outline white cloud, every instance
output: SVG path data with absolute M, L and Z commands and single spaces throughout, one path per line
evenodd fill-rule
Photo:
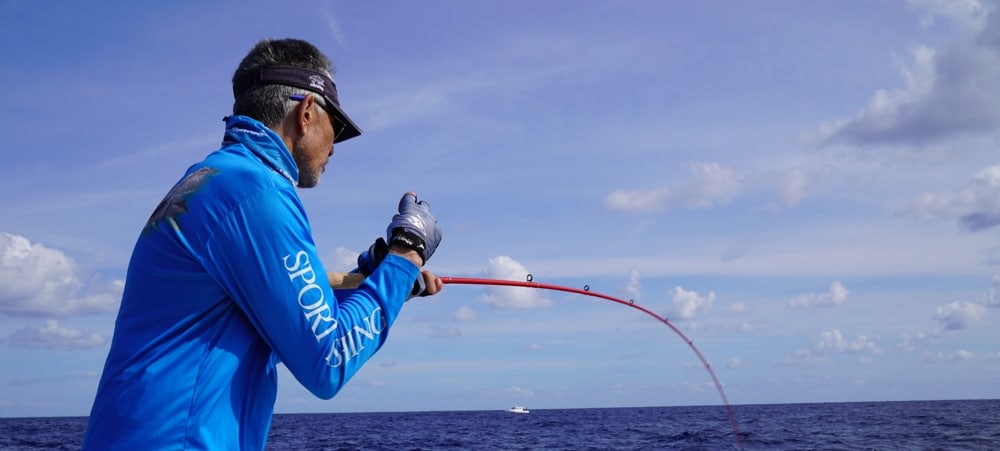
M 475 309 L 468 306 L 463 306 L 454 313 L 453 318 L 458 321 L 473 321 L 479 318 L 478 314 Z
M 534 396 L 534 389 L 526 388 L 515 386 L 503 389 L 499 394 L 503 396 L 508 396 L 528 398 Z
M 95 333 L 86 333 L 70 327 L 60 324 L 55 320 L 46 320 L 41 328 L 27 326 L 14 331 L 8 338 L 8 343 L 11 347 L 35 349 L 78 350 L 103 345 L 106 341 L 103 337 Z
M 701 296 L 697 291 L 688 291 L 679 286 L 675 286 L 672 297 L 673 307 L 669 315 L 670 319 L 681 320 L 689 320 L 694 318 L 697 314 L 708 310 L 714 302 L 716 296 L 714 292 L 710 292 L 705 296 Z
M 860 353 L 864 352 L 877 353 L 881 352 L 877 345 L 876 341 L 863 335 L 859 335 L 854 340 L 846 339 L 840 329 L 832 329 L 820 333 L 818 338 L 807 348 L 799 350 L 792 354 L 786 356 L 777 363 L 788 365 L 805 366 L 817 366 L 830 364 L 831 360 L 825 356 L 830 354 L 853 353 Z
M 776 362 L 778 365 L 805 367 L 814 367 L 830 365 L 832 362 L 829 358 L 822 355 L 818 355 L 808 349 L 802 349 L 785 356 Z
M 993 276 L 992 281 L 992 287 L 989 289 L 987 299 L 987 305 L 991 307 L 1000 307 L 1000 273 L 998 273 Z
M 970 231 L 980 231 L 1000 225 L 1000 165 L 993 165 L 982 170 L 973 176 L 966 187 L 957 193 L 946 192 L 937 194 L 925 193 L 904 205 L 899 209 L 900 213 L 925 219 L 933 219 L 956 220 L 963 229 Z
M 728 360 L 726 364 L 726 368 L 732 369 L 736 369 L 743 368 L 747 367 L 746 363 L 741 359 L 737 357 L 733 357 Z
M 820 294 L 810 293 L 800 295 L 788 301 L 788 306 L 793 307 L 828 307 L 844 303 L 851 292 L 839 281 L 835 281 L 830 285 L 829 292 Z
M 940 322 L 942 327 L 948 331 L 954 331 L 967 329 L 978 325 L 982 320 L 986 313 L 985 307 L 975 303 L 960 301 L 955 301 L 937 308 L 935 313 L 934 318 Z
M 544 297 L 541 290 L 522 287 L 486 286 L 486 293 L 483 298 L 488 304 L 496 308 L 508 309 L 531 309 L 551 306 L 553 302 Z M 524 281 L 529 273 L 523 265 L 507 256 L 499 256 L 489 260 L 486 276 L 498 279 Z
M 942 332 L 939 330 L 931 332 L 926 332 L 920 331 L 913 333 L 905 333 L 901 335 L 901 340 L 899 344 L 895 346 L 895 349 L 908 352 L 912 352 L 916 350 L 918 344 L 925 343 L 938 338 L 942 337 Z
M 728 203 L 740 192 L 743 182 L 733 169 L 714 163 L 695 163 L 690 166 L 691 179 L 674 192 L 665 186 L 653 189 L 617 190 L 611 192 L 605 198 L 604 205 L 611 210 L 638 213 L 649 213 L 659 211 L 671 205 L 676 205 L 692 208 L 705 208 Z
M 789 207 L 797 205 L 800 201 L 804 199 L 810 187 L 812 180 L 803 169 L 794 169 L 779 175 L 778 181 L 779 187 L 779 196 L 785 206 Z
M 699 163 L 691 166 L 693 181 L 678 193 L 681 203 L 689 206 L 703 208 L 727 203 L 738 194 L 742 186 L 742 182 L 733 169 L 721 166 L 717 163 Z
M 85 283 L 79 278 L 77 264 L 62 252 L 31 242 L 27 238 L 0 231 L 0 313 L 31 316 L 65 315 L 109 312 L 118 307 L 123 282 L 119 281 L 104 282 L 97 278 Z
M 820 140 L 825 143 L 870 144 L 890 144 L 899 143 L 921 145 L 963 133 L 977 133 L 995 130 L 1000 124 L 1000 53 L 995 40 L 991 39 L 991 29 L 997 26 L 997 14 L 991 14 L 977 2 L 954 2 L 946 8 L 945 3 L 933 1 L 913 2 L 930 9 L 935 13 L 962 18 L 970 34 L 950 44 L 937 49 L 919 45 L 911 50 L 910 65 L 901 69 L 905 85 L 902 89 L 880 89 L 873 94 L 867 106 L 851 118 L 825 123 L 819 130 Z
M 984 263 L 989 266 L 1000 266 L 1000 247 L 989 248 L 983 251 L 984 255 L 985 253 Z
M 456 327 L 448 327 L 438 326 L 432 325 L 428 336 L 432 338 L 444 338 L 457 337 L 462 335 L 461 330 Z
M 629 278 L 624 289 L 624 291 L 628 294 L 635 300 L 640 300 L 642 296 L 640 279 L 640 275 L 639 270 L 633 269 L 629 271 Z
M 799 205 L 821 181 L 825 176 L 832 172 L 833 168 L 827 160 L 815 160 L 811 162 L 796 162 L 789 166 L 784 162 L 773 161 L 763 162 L 763 169 L 748 171 L 739 178 L 741 185 L 741 195 L 748 195 L 760 193 L 774 198 L 766 199 L 762 207 L 769 211 L 779 211 Z
M 629 190 L 622 189 L 613 191 L 605 197 L 604 205 L 611 210 L 626 212 L 641 213 L 649 213 L 659 211 L 665 207 L 669 198 L 669 190 L 665 187 L 662 187 L 650 190 L 641 189 Z
M 675 187 L 664 186 L 653 188 L 621 189 L 613 191 L 605 196 L 604 206 L 610 210 L 631 213 L 654 213 L 670 208 L 689 208 L 693 209 L 717 207 L 731 203 L 736 198 L 756 192 L 763 193 L 775 199 L 767 203 L 769 209 L 780 209 L 786 207 L 793 207 L 801 202 L 816 183 L 817 175 L 801 168 L 768 169 L 759 171 L 750 170 L 739 173 L 734 168 L 721 165 L 715 161 L 689 164 L 689 178 Z
M 964 28 L 975 31 L 981 30 L 990 11 L 982 1 L 978 0 L 907 0 L 911 5 L 924 12 L 921 19 L 922 26 L 929 27 L 935 24 L 935 16 L 942 16 L 954 20 Z
M 321 13 L 327 24 L 329 30 L 340 48 L 347 48 L 345 34 L 341 26 L 337 17 L 329 3 L 322 3 L 323 7 Z
M 357 260 L 360 253 L 348 249 L 343 247 L 337 247 L 332 253 L 329 259 L 323 262 L 327 269 L 327 270 L 345 272 L 350 271 L 357 267 Z
M 934 364 L 955 363 L 970 360 L 973 356 L 972 352 L 963 349 L 953 353 L 949 353 L 939 352 L 935 353 L 928 351 L 924 353 L 922 360 L 926 363 Z
M 870 351 L 877 352 L 878 348 L 874 340 L 870 339 L 863 335 L 859 336 L 853 340 L 846 340 L 839 329 L 833 329 L 821 333 L 819 339 L 813 344 L 811 349 L 819 353 L 855 353 L 865 351 Z
M 450 92 L 446 89 L 437 90 L 429 85 L 421 89 L 411 90 L 392 99 L 398 102 L 398 108 L 389 108 L 378 105 L 378 111 L 366 119 L 367 128 L 373 130 L 380 130 L 402 125 L 420 117 L 437 114 L 447 107 L 450 97 L 456 92 Z

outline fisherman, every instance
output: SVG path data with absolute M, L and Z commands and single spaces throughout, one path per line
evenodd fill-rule
M 98 387 L 83 444 L 83 450 L 224 449 L 264 449 L 276 400 L 277 364 L 282 362 L 299 382 L 319 398 L 331 399 L 382 346 L 405 301 L 415 295 L 434 295 L 442 289 L 441 279 L 422 268 L 438 247 L 442 234 L 427 204 L 411 192 L 403 195 L 383 237 L 358 258 L 359 270 L 367 278 L 358 288 L 334 294 L 314 243 L 309 222 L 295 187 L 316 187 L 336 144 L 362 134 L 359 128 L 341 109 L 329 59 L 312 44 L 296 39 L 258 41 L 233 74 L 234 114 L 226 118 L 222 147 L 192 166 L 160 203 L 141 232 L 133 250 L 111 346 Z

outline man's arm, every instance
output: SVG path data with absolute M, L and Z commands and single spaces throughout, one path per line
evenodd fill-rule
M 266 342 L 299 381 L 316 396 L 326 399 L 332 397 L 383 344 L 390 328 L 421 272 L 408 248 L 389 253 L 365 281 L 345 299 L 337 299 L 330 286 L 326 271 L 319 259 L 304 212 L 293 191 L 261 194 L 246 201 L 220 224 L 209 245 L 212 256 L 209 270 L 224 287 Z

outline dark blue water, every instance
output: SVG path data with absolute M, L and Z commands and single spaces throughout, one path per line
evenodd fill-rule
M 276 414 L 268 441 L 267 450 L 457 450 L 480 449 L 522 450 L 644 450 L 656 449 L 711 450 L 789 450 L 1000 450 L 1000 400 L 970 400 L 962 401 L 931 401 L 763 405 L 733 406 L 741 436 L 737 439 L 723 406 L 547 410 L 535 408 L 527 415 L 495 411 L 307 414 Z M 0 419 L 0 450 L 38 450 L 79 449 L 86 421 L 83 417 Z

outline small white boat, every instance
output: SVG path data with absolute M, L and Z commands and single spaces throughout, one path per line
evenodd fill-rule
M 507 411 L 512 413 L 527 414 L 530 412 L 526 407 L 522 406 L 514 406 L 508 409 L 507 410 Z

